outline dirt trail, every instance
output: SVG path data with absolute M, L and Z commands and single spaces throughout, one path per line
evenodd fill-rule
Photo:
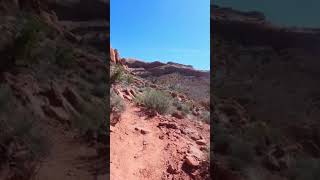
M 73 133 L 66 131 L 61 128 L 52 128 L 47 128 L 49 137 L 51 137 L 50 141 L 50 153 L 41 163 L 38 170 L 36 175 L 35 180 L 67 180 L 96 180 L 94 168 L 97 164 L 95 160 L 96 155 L 96 151 L 94 148 L 88 147 L 88 145 L 73 137 Z
M 192 179 L 191 176 L 184 172 L 182 166 L 186 152 L 194 147 L 202 154 L 195 142 L 185 135 L 181 134 L 181 130 L 178 128 L 165 128 L 163 129 L 158 127 L 159 123 L 166 122 L 171 119 L 161 116 L 157 116 L 150 118 L 146 115 L 144 113 L 142 109 L 131 104 L 127 103 L 126 111 L 121 116 L 121 120 L 113 127 L 111 127 L 110 138 L 110 178 L 113 180 L 150 180 L 173 179 Z M 180 128 L 190 127 L 193 122 L 183 119 L 181 124 L 175 122 Z M 169 166 L 173 167 L 170 170 Z M 182 127 L 184 123 L 186 126 Z
M 203 149 L 204 145 L 196 144 L 197 140 L 201 140 L 209 142 L 209 126 L 185 119 L 177 119 L 170 116 L 162 116 L 158 115 L 150 118 L 143 109 L 126 102 L 126 109 L 122 116 L 120 121 L 113 127 L 111 127 L 110 138 L 110 180 L 148 180 L 181 179 L 185 180 L 194 179 L 204 179 L 197 176 L 194 171 L 190 171 L 190 167 L 186 167 L 186 156 L 191 155 L 196 157 L 199 163 L 204 157 L 206 153 Z M 49 137 L 51 138 L 50 153 L 43 161 L 40 165 L 36 175 L 35 180 L 66 180 L 89 180 L 106 179 L 107 175 L 96 175 L 100 169 L 104 167 L 105 161 L 97 158 L 97 152 L 95 147 L 89 147 L 87 143 L 83 142 L 78 138 L 75 138 L 73 133 L 65 130 L 61 126 L 55 127 L 47 125 L 46 129 Z M 196 170 L 200 169 L 198 164 Z M 158 126 L 161 124 L 165 126 Z
M 158 138 L 161 132 L 154 126 L 152 120 L 145 120 L 136 115 L 140 109 L 130 105 L 125 109 L 127 109 L 122 115 L 122 120 L 112 129 L 111 136 L 110 148 L 111 165 L 111 180 L 124 180 L 131 179 L 129 180 L 152 179 L 161 179 L 162 173 L 160 170 L 165 168 L 164 165 L 164 159 L 162 150 L 166 144 Z M 138 129 L 141 128 L 149 132 L 143 136 L 139 131 L 134 129 Z

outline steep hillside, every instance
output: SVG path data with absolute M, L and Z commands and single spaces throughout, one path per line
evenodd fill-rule
M 177 68 L 184 68 L 187 66 L 170 63 L 166 64 L 158 62 L 152 63 L 153 69 L 147 68 L 148 64 L 141 61 L 135 62 L 136 66 L 132 61 L 122 58 L 117 50 L 111 49 L 111 71 L 110 78 L 112 83 L 111 96 L 110 139 L 111 155 L 110 153 L 111 179 L 117 179 L 121 180 L 132 179 L 200 179 L 209 179 L 209 130 L 209 105 L 190 98 L 184 93 L 175 89 L 171 89 L 166 86 L 169 81 L 162 79 L 164 83 L 159 83 L 155 81 L 150 81 L 150 77 L 158 77 L 155 75 L 147 75 L 146 70 L 152 74 L 154 69 L 159 68 L 165 68 L 169 65 L 175 66 Z M 145 68 L 144 75 L 140 76 L 136 73 L 136 68 Z M 168 75 L 178 71 L 168 71 Z M 188 70 L 195 71 L 190 66 Z M 187 73 L 180 76 L 184 77 Z
M 213 13 L 211 17 L 212 25 L 212 53 L 216 72 L 213 78 L 214 100 L 214 134 L 213 139 L 217 179 L 251 179 L 305 179 L 311 175 L 313 180 L 318 178 L 320 148 L 319 139 L 318 105 L 319 79 L 319 48 L 320 38 L 318 29 L 292 28 L 274 26 L 271 22 L 267 22 L 261 13 L 253 12 L 242 12 L 230 9 L 213 6 Z M 303 169 L 303 167 L 314 167 L 314 169 Z M 258 175 L 253 173 L 259 171 Z
M 5 0 L 0 2 L 0 30 L 1 34 L 0 49 L 1 62 L 0 67 L 0 104 L 1 108 L 0 117 L 0 179 L 8 180 L 19 179 L 95 179 L 106 175 L 106 157 L 104 153 L 107 146 L 106 137 L 106 95 L 107 68 L 104 63 L 106 58 L 106 51 L 102 53 L 80 33 L 70 31 L 60 20 L 67 20 L 64 15 L 53 11 L 52 7 L 45 1 L 34 0 L 12 1 Z M 75 10 L 72 3 L 68 11 Z M 86 32 L 96 31 L 87 28 Z M 85 20 L 89 22 L 97 18 Z M 79 5 L 84 1 L 77 1 Z M 100 20 L 106 18 L 101 15 Z M 63 2 L 57 1 L 57 5 Z M 107 6 L 104 2 L 102 5 Z

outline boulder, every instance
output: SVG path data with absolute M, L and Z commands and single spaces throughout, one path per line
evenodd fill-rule
M 193 167 L 198 167 L 200 164 L 200 162 L 194 157 L 190 155 L 187 155 L 185 158 L 185 163 L 190 166 Z

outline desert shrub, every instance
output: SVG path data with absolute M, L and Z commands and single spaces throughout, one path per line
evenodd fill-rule
M 208 111 L 204 111 L 203 113 L 202 111 L 201 118 L 202 120 L 207 123 L 210 123 L 210 112 Z
M 173 101 L 173 105 L 185 115 L 189 114 L 190 112 L 190 106 L 189 106 L 186 104 L 181 102 L 176 99 Z
M 185 115 L 190 113 L 190 107 L 185 104 L 181 104 L 180 109 L 182 113 L 183 111 L 183 115 L 184 113 Z
M 181 105 L 181 102 L 176 98 L 175 98 L 172 103 L 172 105 L 178 108 L 178 110 Z
M 143 104 L 148 108 L 153 109 L 162 114 L 163 114 L 167 113 L 170 109 L 172 104 L 172 101 L 171 96 L 168 95 L 161 91 L 155 90 L 148 90 L 140 97 L 141 99 L 142 104 Z
M 65 68 L 72 66 L 75 62 L 74 57 L 74 53 L 72 49 L 72 48 L 65 46 L 60 46 L 56 48 L 55 53 L 55 63 L 59 66 Z
M 111 69 L 110 75 L 111 75 L 110 79 L 111 83 L 121 83 L 130 84 L 134 82 L 134 79 L 132 75 L 125 72 L 125 69 L 120 65 L 116 65 L 115 67 Z
M 124 68 L 118 65 L 116 66 L 112 69 L 111 70 L 110 76 L 111 75 L 110 79 L 111 83 L 122 82 L 124 80 L 125 72 L 124 73 Z
M 106 96 L 107 91 L 107 87 L 106 82 L 102 83 L 101 83 L 94 87 L 93 91 L 92 89 L 94 95 L 98 97 L 101 97 L 102 98 Z
M 38 57 L 37 51 L 39 48 L 41 42 L 47 34 L 53 34 L 53 30 L 43 21 L 39 18 L 30 14 L 26 13 L 23 13 L 18 16 L 17 27 L 17 31 L 16 36 L 14 42 L 14 50 L 15 64 L 18 65 L 29 65 L 31 64 L 38 63 L 39 58 Z
M 30 18 L 25 21 L 21 29 L 18 31 L 14 44 L 15 49 L 14 50 L 16 62 L 16 64 L 21 65 L 27 65 L 31 63 L 35 63 L 37 60 L 34 54 L 34 49 L 38 46 L 39 40 L 38 36 L 39 30 L 38 21 L 34 18 Z
M 291 177 L 290 178 L 294 180 L 316 180 L 320 179 L 320 159 L 309 158 L 305 158 L 299 157 L 301 158 L 297 158 L 293 164 L 293 167 L 291 167 L 290 174 Z
M 126 74 L 125 77 L 125 82 L 128 84 L 132 84 L 134 81 L 134 79 L 132 75 L 128 74 Z
M 169 84 L 169 89 L 180 92 L 184 91 L 183 90 L 182 85 L 180 84 L 171 84 L 170 86 Z
M 135 96 L 133 100 L 136 104 L 141 105 L 143 105 L 143 95 L 138 95 L 136 96 Z M 147 91 L 145 90 L 149 88 L 140 88 L 139 91 L 140 92 L 144 92 Z
M 125 105 L 123 99 L 122 99 L 112 91 L 110 93 L 110 103 L 111 109 L 115 108 L 117 111 L 122 112 L 125 110 Z

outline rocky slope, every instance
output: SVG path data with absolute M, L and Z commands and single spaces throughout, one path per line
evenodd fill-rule
M 214 66 L 216 70 L 213 80 L 214 128 L 215 135 L 213 135 L 214 153 L 216 158 L 215 167 L 217 179 L 245 179 L 249 178 L 266 179 L 304 179 L 310 173 L 316 180 L 319 176 L 315 173 L 318 166 L 308 172 L 300 167 L 307 166 L 311 167 L 313 163 L 317 164 L 320 151 L 318 137 L 319 124 L 317 118 L 319 112 L 318 105 L 318 70 L 320 66 L 318 59 L 320 38 L 318 29 L 295 28 L 274 26 L 271 22 L 267 22 L 261 13 L 253 12 L 242 12 L 227 8 L 212 6 L 213 10 L 211 16 L 212 38 L 211 42 Z M 255 175 L 253 171 L 261 172 Z
M 1 22 L 0 29 L 2 35 L 0 43 L 1 69 L 0 103 L 1 107 L 0 120 L 0 179 L 93 179 L 106 177 L 106 157 L 103 152 L 106 151 L 106 121 L 104 117 L 106 112 L 105 98 L 107 77 L 105 61 L 107 56 L 99 51 L 94 45 L 85 41 L 84 35 L 76 32 L 71 32 L 60 20 L 70 20 L 61 12 L 54 12 L 52 5 L 58 5 L 67 1 L 58 1 L 53 4 L 49 4 L 45 1 L 30 0 L 26 1 L 0 1 Z M 95 29 L 86 28 L 88 33 L 95 32 Z M 72 3 L 69 7 L 69 12 L 75 8 Z M 84 19 L 87 21 L 96 20 L 96 15 L 90 19 Z M 82 5 L 82 11 L 89 10 Z M 77 1 L 78 5 L 85 1 Z M 101 44 L 106 41 L 98 40 Z M 104 16 L 99 17 L 101 21 Z
M 146 62 L 130 58 L 122 58 L 123 63 L 128 69 L 131 72 L 135 75 L 149 80 L 154 83 L 160 85 L 165 86 L 170 89 L 182 92 L 196 100 L 202 101 L 208 104 L 208 99 L 210 91 L 210 71 L 203 71 L 194 69 L 191 65 L 185 65 L 172 62 L 164 63 L 158 61 L 152 62 Z
M 147 76 L 139 76 L 134 72 L 134 68 L 127 59 L 121 58 L 117 50 L 111 49 L 111 80 L 115 75 L 119 74 L 117 68 L 122 67 L 123 76 L 132 77 L 131 81 L 125 80 L 131 78 L 122 78 L 118 77 L 118 81 L 114 81 L 111 88 L 111 108 L 112 112 L 110 118 L 110 139 L 111 153 L 110 155 L 111 179 L 186 179 L 209 179 L 209 174 L 208 170 L 209 166 L 209 131 L 208 116 L 206 123 L 203 115 L 208 112 L 208 107 L 188 97 L 182 92 L 178 92 L 168 88 L 161 84 L 150 81 Z M 148 106 L 147 97 L 152 98 L 152 103 L 159 103 L 159 106 L 170 110 L 165 113 L 161 113 L 161 109 L 157 109 L 157 105 L 152 108 Z M 142 66 L 146 67 L 148 63 L 138 62 L 141 63 L 138 67 Z M 184 68 L 183 65 L 172 64 L 178 68 Z M 163 66 L 163 63 L 155 63 L 156 67 Z M 164 100 L 164 107 L 160 106 Z M 153 94 L 149 92 L 158 92 Z

